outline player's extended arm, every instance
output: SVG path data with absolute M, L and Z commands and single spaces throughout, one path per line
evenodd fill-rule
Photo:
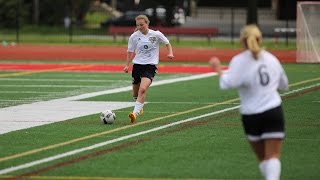
M 130 64 L 131 61 L 134 53 L 132 52 L 127 52 L 127 57 L 125 66 L 123 70 L 125 73 L 128 73 L 128 71 Z
M 221 63 L 219 59 L 220 58 L 214 57 L 212 57 L 209 61 L 209 63 L 214 70 L 216 71 L 219 76 L 222 75 L 223 71 L 222 70 Z
M 173 53 L 172 47 L 170 43 L 169 43 L 167 44 L 166 45 L 167 50 L 168 54 L 167 56 L 169 59 L 173 59 L 174 58 Z

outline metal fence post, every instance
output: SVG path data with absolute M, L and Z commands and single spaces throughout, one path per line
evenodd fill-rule
M 20 16 L 21 4 L 21 0 L 17 0 L 16 9 L 16 41 L 18 45 L 20 41 L 19 33 L 20 29 Z
M 234 44 L 234 9 L 235 8 L 231 7 L 231 42 L 233 46 Z
M 72 15 L 71 17 L 71 22 L 69 28 L 68 27 L 69 31 L 68 30 L 69 34 L 69 43 L 72 43 L 73 39 L 72 35 L 73 37 L 73 28 Z

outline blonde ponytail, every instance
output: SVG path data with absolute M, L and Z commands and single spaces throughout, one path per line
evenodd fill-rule
M 258 59 L 258 57 L 259 53 L 262 49 L 260 45 L 262 40 L 262 34 L 258 27 L 255 25 L 247 25 L 242 29 L 240 37 L 240 41 L 243 43 L 245 47 L 251 51 L 254 58 L 254 59 Z
M 254 58 L 257 59 L 258 59 L 258 55 L 261 50 L 261 48 L 258 43 L 258 41 L 255 36 L 251 35 L 247 38 L 247 44 L 248 48 L 252 53 Z

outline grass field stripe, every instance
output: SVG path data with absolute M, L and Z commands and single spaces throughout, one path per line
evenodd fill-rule
M 22 104 L 18 104 L 17 106 L 13 106 L 7 107 L 3 110 L 0 109 L 0 124 L 7 118 L 8 120 L 11 116 L 9 110 L 16 110 L 17 116 L 14 117 L 16 121 L 19 114 L 19 112 L 26 113 L 24 109 L 30 108 L 33 109 L 39 108 L 42 110 L 38 112 L 34 111 L 32 113 L 28 113 L 27 117 L 28 121 L 34 121 L 31 119 L 35 116 L 43 115 L 41 116 L 43 117 L 47 115 L 43 113 L 51 113 L 55 110 L 59 111 L 66 103 L 66 102 L 74 105 L 66 107 L 67 110 L 70 107 L 77 107 L 76 103 L 83 104 L 87 103 L 78 101 L 86 98 L 115 93 L 123 92 L 132 91 L 132 86 L 123 86 L 119 87 L 109 88 L 104 87 L 105 90 L 86 93 L 84 92 L 86 91 L 83 87 L 80 92 L 74 91 L 69 92 L 64 95 L 71 95 L 70 93 L 73 92 L 73 95 L 68 97 L 56 99 L 51 95 L 57 96 L 54 94 L 43 96 L 38 96 L 38 100 L 26 105 Z M 153 86 L 161 85 L 179 82 L 183 81 L 187 81 L 204 78 L 210 77 L 216 75 L 216 73 L 205 73 L 207 74 L 193 75 L 185 76 L 172 79 L 165 79 L 153 82 Z M 47 123 L 35 123 L 34 125 L 30 124 L 22 124 L 21 126 L 17 126 L 12 123 L 7 122 L 6 126 L 9 127 L 5 129 L 0 127 L 0 134 L 6 133 L 10 132 L 14 130 L 19 130 L 36 126 L 40 125 L 49 124 L 49 120 Z M 56 121 L 62 121 L 79 117 L 78 115 L 74 114 L 76 110 L 71 108 L 68 114 L 66 114 L 64 118 L 62 114 L 51 114 L 50 118 L 51 122 Z M 97 108 L 92 101 L 90 107 L 91 109 L 87 111 L 82 111 L 82 115 L 89 115 L 95 113 L 99 113 L 101 109 L 97 109 Z M 48 112 L 41 107 L 38 107 L 42 104 L 44 106 L 52 107 L 52 110 Z M 61 102 L 61 107 L 56 105 Z M 86 94 L 80 94 L 82 90 L 82 92 Z M 62 95 L 57 95 L 58 97 Z M 127 101 L 127 106 L 129 107 Z M 83 107 L 82 105 L 78 107 Z
M 115 132 L 132 127 L 136 125 L 141 125 L 141 123 L 136 123 L 138 124 L 127 126 L 121 127 L 113 130 L 100 133 L 94 134 L 80 138 L 65 142 L 48 146 L 42 148 L 36 149 L 22 153 L 17 154 L 0 158 L 0 162 L 7 160 L 13 159 L 24 156 L 32 154 L 46 150 L 66 145 L 76 142 L 88 139 L 107 134 Z M 132 86 L 128 87 L 113 89 L 108 90 L 99 92 L 89 93 L 81 95 L 69 97 L 67 98 L 63 98 L 63 100 L 79 100 L 85 98 L 92 97 L 104 94 L 109 94 L 127 91 L 129 91 L 133 88 L 131 87 Z M 205 78 L 217 75 L 216 73 L 204 73 L 206 74 L 194 75 L 193 76 L 174 78 L 176 79 L 163 80 L 156 82 L 152 83 L 154 84 L 153 86 L 161 85 L 184 81 Z
M 152 180 L 175 180 L 171 178 L 126 178 L 118 177 L 120 178 L 112 177 L 92 177 L 74 176 L 28 176 L 28 179 L 38 179 L 55 180 Z M 4 178 L 11 179 L 17 176 L 0 176 L 0 178 Z M 221 179 L 200 179 L 203 180 L 223 180 Z M 188 178 L 187 180 L 200 180 L 198 179 Z M 176 180 L 180 179 L 181 178 L 177 178 Z
M 18 94 L 22 93 L 26 93 L 27 95 L 27 93 L 36 94 L 49 94 L 47 93 L 49 92 L 33 91 L 0 91 L 0 93 L 7 93 L 12 94 L 16 93 L 14 94 L 18 93 Z M 56 92 L 52 91 L 50 92 L 48 93 L 58 93 L 62 93 L 57 91 L 58 92 Z
M 228 104 L 232 102 L 240 100 L 238 99 L 240 98 L 236 98 L 234 99 L 228 100 L 221 103 L 218 103 L 205 106 L 197 108 L 195 108 L 185 111 L 172 114 L 165 116 L 160 117 L 145 121 L 141 122 L 139 122 L 136 124 L 134 125 L 138 125 L 147 124 L 153 122 L 158 121 L 162 119 L 168 118 L 181 115 L 193 112 L 200 110 L 201 110 L 214 107 L 219 105 Z
M 212 104 L 214 105 L 209 105 L 202 107 L 186 111 L 173 114 L 166 116 L 161 117 L 149 120 L 132 125 L 128 126 L 125 126 L 108 131 L 107 131 L 100 133 L 94 134 L 80 138 L 79 138 L 61 143 L 48 146 L 42 148 L 36 149 L 22 153 L 17 154 L 5 157 L 0 158 L 0 162 L 25 156 L 29 155 L 43 151 L 47 150 L 66 145 L 92 138 L 108 134 L 126 129 L 131 127 L 145 124 L 160 120 L 166 118 L 173 117 L 175 116 L 184 114 L 199 110 L 216 106 L 222 104 L 227 104 L 232 103 L 239 100 L 239 98 L 235 98 L 235 99 L 228 100 L 220 103 Z M 300 91 L 306 89 L 304 88 L 305 89 L 292 90 L 295 92 Z
M 228 111 L 229 110 L 233 110 L 238 108 L 241 106 L 237 106 L 233 107 L 218 111 L 210 113 L 196 117 L 191 118 L 184 120 L 179 121 L 169 124 L 155 128 L 145 131 L 122 137 L 112 140 L 107 141 L 83 148 L 71 151 L 61 154 L 51 157 L 36 161 L 31 162 L 26 164 L 23 164 L 18 166 L 5 169 L 0 171 L 0 174 L 3 174 L 4 171 L 11 171 L 9 172 L 15 171 L 15 169 L 27 168 L 39 164 L 37 163 L 42 163 L 47 162 L 50 160 L 55 160 L 55 158 L 61 158 L 71 154 L 72 156 L 73 154 L 71 153 L 79 153 L 86 150 L 90 150 L 93 148 L 101 147 L 102 146 L 116 142 L 124 140 L 141 135 L 146 134 L 151 132 L 156 131 L 179 124 L 191 121 L 197 119 L 209 116 Z
M 229 100 L 224 102 L 197 108 L 190 110 L 169 115 L 165 116 L 163 116 L 149 120 L 148 120 L 134 124 L 121 127 L 107 131 L 99 133 L 94 134 L 87 136 L 75 139 L 61 143 L 56 144 L 44 147 L 21 153 L 13 155 L 0 158 L 0 162 L 25 156 L 29 155 L 43 151 L 59 147 L 81 141 L 85 140 L 104 135 L 116 132 L 127 129 L 133 127 L 142 125 L 161 120 L 162 119 L 168 118 L 184 114 L 204 109 L 213 107 L 219 105 L 223 104 L 227 104 L 231 102 L 239 100 L 239 98 L 237 98 L 235 99 Z
M 174 104 L 196 104 L 200 105 L 204 104 L 208 105 L 212 104 L 210 105 L 214 104 L 218 104 L 220 103 L 206 102 L 201 103 L 199 102 L 182 102 L 184 101 L 178 102 L 168 102 L 165 101 L 161 102 L 148 102 L 148 104 L 169 104 L 167 103 Z M 235 103 L 228 103 L 231 104 L 237 104 Z M 222 103 L 225 104 L 227 103 Z
M 16 110 L 17 116 L 15 116 L 15 120 L 18 120 L 19 112 L 23 114 L 26 113 L 24 109 L 33 109 L 40 108 L 41 111 L 38 112 L 33 110 L 32 113 L 28 113 L 27 120 L 33 122 L 33 117 L 41 115 L 42 117 L 46 116 L 47 112 L 52 114 L 48 118 L 52 121 L 45 123 L 42 120 L 42 123 L 26 124 L 26 123 L 20 126 L 16 126 L 14 123 L 6 122 L 6 126 L 9 127 L 5 129 L 0 127 L 0 134 L 6 133 L 10 132 L 14 130 L 19 130 L 36 126 L 40 125 L 48 124 L 55 121 L 62 121 L 75 118 L 80 116 L 75 114 L 76 109 L 69 108 L 71 107 L 77 107 L 76 104 L 86 104 L 86 102 L 77 101 L 89 97 L 95 97 L 99 95 L 103 95 L 115 93 L 131 91 L 133 86 L 129 86 L 123 87 L 111 89 L 105 87 L 103 88 L 108 90 L 94 92 L 82 94 L 80 90 L 77 94 L 74 91 L 74 95 L 65 98 L 55 99 L 48 95 L 44 96 L 39 96 L 39 102 L 38 100 L 26 105 L 22 104 L 18 104 L 17 106 L 13 106 L 7 107 L 3 110 L 0 109 L 0 123 L 6 119 L 9 119 L 11 116 L 9 110 Z M 188 81 L 198 79 L 210 77 L 216 75 L 215 73 L 206 73 L 206 74 L 178 77 L 179 78 L 159 80 L 153 83 L 155 85 L 160 85 L 167 84 L 184 81 Z M 100 105 L 100 109 L 97 109 L 93 102 L 87 102 L 88 105 L 90 105 L 90 109 L 87 111 L 82 111 L 81 114 L 88 115 L 101 112 L 101 102 Z M 66 105 L 66 102 L 73 105 L 65 108 L 70 109 L 69 113 L 65 115 L 59 114 L 54 114 L 52 113 L 54 110 L 58 111 L 62 110 L 62 107 Z M 48 112 L 39 105 L 51 107 L 51 111 L 47 110 Z M 132 103 L 129 105 L 127 101 L 126 105 L 120 105 L 123 106 L 132 106 Z M 60 107 L 56 105 L 60 103 Z M 48 101 L 42 101 L 46 99 Z M 83 105 L 78 107 L 84 107 Z M 65 95 L 70 95 L 69 93 Z
M 205 117 L 217 114 L 231 110 L 234 110 L 239 108 L 241 106 L 233 106 L 235 107 L 227 108 L 222 110 L 209 113 L 199 116 L 190 118 L 172 123 L 158 127 L 148 130 L 129 135 L 118 138 L 111 140 L 110 140 L 90 146 L 87 147 L 74 150 L 61 154 L 39 160 L 17 166 L 11 168 L 28 168 L 28 166 L 33 166 L 50 161 L 56 160 L 56 158 L 62 158 L 67 156 L 72 155 L 85 151 L 94 149 L 102 146 L 129 139 L 138 136 L 146 134 L 176 125 L 180 124 L 194 120 Z M 15 171 L 14 169 L 8 168 L 7 169 L 3 169 L 6 170 Z M 0 174 L 3 173 L 1 169 Z M 303 89 L 307 89 L 305 88 L 300 88 Z
M 320 77 L 312 79 L 311 79 L 303 81 L 302 81 L 295 83 L 289 85 L 289 87 L 295 86 L 303 84 L 310 82 L 311 82 L 315 81 L 320 80 Z
M 152 180 L 180 180 L 178 179 L 183 180 L 180 178 L 136 178 L 135 176 L 135 178 L 111 177 L 98 177 L 76 176 L 28 176 L 28 179 L 35 179 L 58 180 Z M 0 176 L 0 178 L 4 178 L 11 179 L 16 177 L 17 176 L 2 175 L 4 176 Z M 223 179 L 211 179 L 213 178 L 207 179 L 201 178 L 201 180 L 225 180 Z M 184 180 L 199 180 L 199 178 L 193 179 L 195 178 L 188 178 Z M 256 179 L 251 179 L 254 180 Z
M 57 71 L 61 71 L 75 69 L 79 69 L 88 68 L 93 66 L 95 65 L 82 65 L 80 66 L 73 66 L 60 68 L 50 69 L 34 71 L 27 71 L 14 73 L 4 74 L 0 74 L 0 78 L 4 77 L 8 77 L 17 76 L 33 74 L 38 73 L 48 72 Z
M 45 158 L 27 163 L 0 170 L 0 174 L 4 174 L 31 167 L 44 163 L 45 163 L 59 159 L 73 155 L 83 152 L 91 150 L 111 144 L 125 140 L 126 140 L 139 136 L 147 134 L 167 128 L 181 124 L 195 120 L 206 117 L 222 113 L 233 110 L 237 109 L 241 106 L 233 106 L 235 107 L 228 108 L 210 113 L 182 120 L 165 125 L 154 128 L 136 133 L 124 136 L 114 139 L 99 143 L 89 146 L 83 148 L 77 149 L 60 154 L 46 158 Z
M 151 87 L 163 85 L 171 84 L 173 83 L 187 81 L 205 78 L 218 75 L 216 74 L 218 73 L 212 72 L 211 73 L 207 73 L 203 74 L 188 76 L 184 77 L 180 77 L 172 79 L 167 79 L 153 82 L 151 85 Z M 80 95 L 73 96 L 65 98 L 60 99 L 63 100 L 79 100 L 94 97 L 101 95 L 103 95 L 115 93 L 130 91 L 132 90 L 132 86 L 128 86 L 126 87 L 114 89 L 109 89 L 105 91 L 94 92 L 92 93 L 88 93 Z

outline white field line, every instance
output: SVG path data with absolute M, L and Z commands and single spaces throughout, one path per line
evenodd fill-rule
M 205 74 L 196 75 L 185 77 L 177 78 L 173 79 L 163 80 L 157 81 L 152 84 L 152 86 L 156 86 L 165 84 L 169 84 L 177 82 L 186 81 L 203 78 L 209 77 L 217 74 L 215 73 L 207 73 Z M 96 88 L 102 87 L 106 87 L 106 85 L 82 85 L 84 84 L 78 85 L 23 85 L 19 84 L 21 85 L 0 85 L 3 87 L 28 87 L 32 88 L 37 87 L 49 87 L 62 88 L 79 87 L 83 87 L 81 88 L 88 87 L 98 87 Z M 128 91 L 128 89 L 132 89 L 131 85 L 130 87 L 119 88 L 105 91 L 96 92 L 91 95 L 91 93 L 82 95 L 83 96 L 89 98 L 89 97 L 93 97 L 98 95 L 102 95 L 106 93 L 108 94 L 113 93 Z
M 205 114 L 203 115 L 190 118 L 165 125 L 154 128 L 136 133 L 124 136 L 114 139 L 99 143 L 89 146 L 82 148 L 77 149 L 60 154 L 53 156 L 34 161 L 16 166 L 0 170 L 0 175 L 8 173 L 27 168 L 35 166 L 44 163 L 52 161 L 69 156 L 73 155 L 90 150 L 91 150 L 104 146 L 114 143 L 129 139 L 135 137 L 157 131 L 174 126 L 206 117 L 218 114 L 236 109 L 237 109 L 241 106 L 233 106 L 235 107 L 228 108 L 210 113 Z
M 307 86 L 294 90 L 293 90 L 286 92 L 282 93 L 281 96 L 284 96 L 298 92 L 303 90 L 313 88 L 319 86 L 320 86 L 320 83 L 318 83 L 311 85 Z

